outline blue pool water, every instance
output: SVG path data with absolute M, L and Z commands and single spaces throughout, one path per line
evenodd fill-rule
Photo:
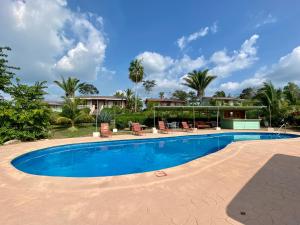
M 137 173 L 162 169 L 179 165 L 215 152 L 223 148 L 232 142 L 246 140 L 278 139 L 299 137 L 291 134 L 283 134 L 259 133 L 253 132 L 251 133 L 235 132 L 233 133 L 226 133 L 175 137 L 148 139 L 100 142 L 77 144 L 67 145 L 47 148 L 27 153 L 16 158 L 11 162 L 15 167 L 24 172 L 37 175 L 72 177 L 86 177 L 109 176 Z

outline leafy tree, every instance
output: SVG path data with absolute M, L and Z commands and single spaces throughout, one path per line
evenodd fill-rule
M 162 99 L 164 98 L 165 93 L 163 92 L 159 92 L 159 98 Z
M 182 90 L 176 90 L 172 93 L 172 97 L 179 100 L 183 101 L 187 101 L 188 99 L 188 93 Z
M 289 103 L 291 105 L 297 105 L 299 103 L 300 95 L 300 89 L 298 85 L 294 83 L 290 82 L 283 88 L 283 94 L 285 98 Z
M 86 83 L 81 83 L 79 86 L 79 93 L 83 95 L 92 95 L 99 94 L 99 91 L 98 90 L 94 85 Z
M 118 92 L 115 92 L 114 96 L 117 97 L 121 98 L 125 98 L 125 94 L 121 91 L 116 91 Z
M 226 97 L 226 95 L 224 91 L 216 91 L 214 95 L 212 96 L 215 97 Z
M 89 114 L 89 109 L 85 108 L 86 109 L 79 109 L 78 105 L 79 106 L 81 102 L 81 100 L 77 98 L 70 99 L 70 98 L 65 97 L 65 101 L 62 110 L 61 116 L 57 119 L 57 123 L 64 124 L 71 124 L 71 127 L 68 129 L 71 131 L 76 131 L 77 129 L 74 124 L 77 124 L 85 122 L 91 122 L 94 120 L 93 116 Z
M 46 87 L 46 82 L 37 82 L 32 86 L 21 84 L 19 79 L 17 79 L 15 84 L 7 88 L 7 92 L 11 95 L 12 101 L 6 101 L 5 105 L 1 105 L 2 108 L 0 118 L 1 127 L 0 136 L 0 142 L 15 138 L 22 140 L 33 140 L 43 138 L 48 136 L 48 130 L 50 123 L 50 111 L 47 105 L 43 101 Z M 3 134 L 2 130 L 6 130 L 6 134 Z
M 129 71 L 129 77 L 131 81 L 135 83 L 135 105 L 134 110 L 136 113 L 137 109 L 137 99 L 138 101 L 137 94 L 137 84 L 143 81 L 144 73 L 144 69 L 141 63 L 141 60 L 136 59 L 130 62 Z
M 19 70 L 19 68 L 18 67 L 10 66 L 6 63 L 8 63 L 7 57 L 9 56 L 6 53 L 6 51 L 11 51 L 11 48 L 7 47 L 0 47 L 0 91 L 5 91 L 6 87 L 10 86 L 11 84 L 11 79 L 14 77 L 15 73 L 11 71 L 15 70 Z
M 186 82 L 182 84 L 184 85 L 195 90 L 197 92 L 197 96 L 198 98 L 202 98 L 204 96 L 206 87 L 217 77 L 208 74 L 209 70 L 205 69 L 207 70 L 202 71 L 198 71 L 194 70 L 193 72 L 188 73 L 187 77 L 185 77 L 182 79 Z
M 256 94 L 256 90 L 254 88 L 250 87 L 243 89 L 240 95 L 238 96 L 242 99 L 252 99 L 254 98 Z
M 66 81 L 64 77 L 61 77 L 61 81 L 55 81 L 53 82 L 59 86 L 59 87 L 65 91 L 65 97 L 69 98 L 73 98 L 75 97 L 75 93 L 80 87 L 80 80 L 79 80 L 76 78 L 68 77 L 68 78 Z
M 149 94 L 156 85 L 156 81 L 154 80 L 147 80 L 143 81 L 143 84 L 145 91 Z

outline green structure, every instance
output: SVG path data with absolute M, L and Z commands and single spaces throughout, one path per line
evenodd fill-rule
M 239 130 L 252 129 L 250 130 L 260 129 L 260 124 L 261 118 L 260 120 L 258 114 L 256 119 L 251 118 L 251 119 L 247 118 L 246 113 L 247 111 L 254 110 L 258 111 L 266 107 L 264 106 L 154 106 L 154 126 L 156 123 L 156 113 L 159 111 L 192 111 L 194 116 L 193 123 L 195 129 L 196 120 L 195 122 L 195 112 L 200 111 L 207 112 L 211 111 L 217 113 L 217 119 L 216 123 L 217 127 L 220 127 L 226 129 L 234 129 Z

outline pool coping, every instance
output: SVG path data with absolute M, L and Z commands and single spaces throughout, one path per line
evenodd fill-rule
M 247 146 L 256 144 L 259 142 L 266 142 L 273 143 L 287 141 L 299 141 L 300 138 L 267 140 L 260 140 L 242 141 L 231 143 L 224 148 L 218 151 L 191 161 L 171 168 L 163 169 L 167 176 L 158 177 L 156 171 L 145 172 L 141 173 L 121 175 L 115 176 L 79 178 L 69 177 L 57 177 L 34 175 L 25 173 L 15 168 L 11 163 L 13 159 L 26 153 L 44 148 L 69 144 L 76 144 L 88 142 L 95 142 L 95 138 L 72 138 L 68 139 L 45 140 L 41 141 L 14 144 L 0 147 L 0 155 L 3 156 L 0 160 L 0 167 L 2 180 L 8 185 L 18 188 L 23 188 L 35 190 L 49 190 L 57 192 L 72 191 L 79 191 L 83 189 L 96 189 L 107 190 L 129 188 L 144 186 L 148 186 L 167 181 L 180 179 L 183 177 L 191 176 L 201 172 L 238 155 L 243 148 Z M 189 136 L 205 134 L 237 132 L 249 132 L 272 133 L 272 132 L 257 130 L 238 131 L 230 130 L 222 131 L 206 130 L 193 133 L 184 133 L 187 135 L 182 135 L 182 132 L 178 132 L 169 134 L 151 135 L 147 135 L 139 137 L 129 135 L 104 139 L 99 139 L 97 142 L 117 140 L 135 140 L 181 136 Z M 300 135 L 296 132 L 288 132 L 286 133 Z

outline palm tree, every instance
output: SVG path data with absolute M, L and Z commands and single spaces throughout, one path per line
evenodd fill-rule
M 76 78 L 68 77 L 67 81 L 66 79 L 65 81 L 64 77 L 61 77 L 62 80 L 60 81 L 55 81 L 53 82 L 59 86 L 59 87 L 65 91 L 65 97 L 70 98 L 74 98 L 75 96 L 75 92 L 80 88 L 81 84 L 79 83 L 80 81 Z
M 143 81 L 144 73 L 144 69 L 141 63 L 141 60 L 136 59 L 130 62 L 129 71 L 129 77 L 131 81 L 135 83 L 135 113 L 137 110 L 137 84 Z
M 159 96 L 161 100 L 162 99 L 164 98 L 164 94 L 166 93 L 162 92 L 159 92 Z
M 258 98 L 263 105 L 267 106 L 269 117 L 269 125 L 271 128 L 272 124 L 272 115 L 277 114 L 279 113 L 281 104 L 281 99 L 282 93 L 280 89 L 276 89 L 272 83 L 270 82 L 264 82 L 263 87 L 258 90 L 258 93 L 256 97 Z
M 134 109 L 135 105 L 135 99 L 134 94 L 131 89 L 126 89 L 125 92 L 125 96 L 127 104 L 126 105 L 127 109 L 132 110 Z
M 68 129 L 71 131 L 76 131 L 77 129 L 75 126 L 75 124 L 83 122 L 92 122 L 93 120 L 93 116 L 89 114 L 89 109 L 79 109 L 78 105 L 79 106 L 81 102 L 81 100 L 77 98 L 72 99 L 65 97 L 65 101 L 63 107 L 61 115 L 58 119 L 57 117 L 57 123 L 66 124 L 66 123 L 71 124 L 71 127 Z
M 209 70 L 207 69 L 203 71 L 198 70 L 200 71 L 193 70 L 195 71 L 188 73 L 187 77 L 185 77 L 183 78 L 185 82 L 185 83 L 182 84 L 184 85 L 195 90 L 197 93 L 197 97 L 201 99 L 204 96 L 206 87 L 217 77 L 215 76 L 209 75 L 208 72 Z
M 283 93 L 285 98 L 289 103 L 291 105 L 297 105 L 298 102 L 300 98 L 300 89 L 298 85 L 294 83 L 290 82 L 283 88 Z

